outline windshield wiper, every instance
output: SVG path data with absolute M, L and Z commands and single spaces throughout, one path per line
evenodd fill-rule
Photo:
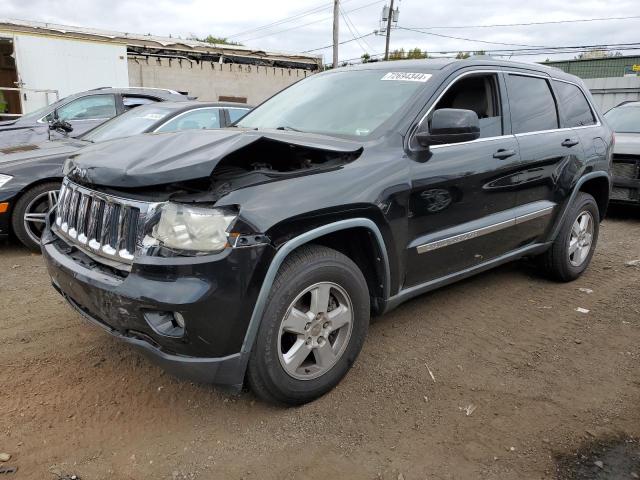
M 280 126 L 275 128 L 277 129 L 275 130 L 282 130 L 299 132 L 303 132 L 304 131 L 288 126 Z

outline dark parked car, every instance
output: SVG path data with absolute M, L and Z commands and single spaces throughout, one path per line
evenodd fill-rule
M 581 276 L 592 257 L 609 198 L 612 133 L 592 104 L 589 93 L 577 77 L 538 65 L 478 59 L 461 61 L 427 60 L 368 64 L 316 74 L 293 85 L 251 111 L 235 128 L 130 138 L 88 147 L 68 161 L 58 208 L 50 216 L 41 247 L 55 288 L 86 318 L 122 340 L 140 348 L 169 370 L 197 380 L 240 387 L 245 379 L 261 398 L 295 405 L 312 400 L 334 387 L 352 366 L 363 344 L 371 315 L 379 315 L 420 294 L 523 256 L 536 257 L 545 272 L 564 282 Z
M 615 142 L 613 158 L 613 189 L 611 195 L 611 202 L 640 205 L 640 101 L 630 101 L 622 104 L 608 111 L 604 116 L 615 132 Z
M 27 143 L 33 143 L 62 135 L 61 128 L 49 130 L 50 125 L 56 121 L 60 124 L 66 123 L 72 130 L 65 133 L 69 137 L 77 137 L 98 125 L 134 107 L 150 103 L 166 101 L 186 101 L 194 99 L 172 90 L 133 87 L 135 88 L 100 88 L 79 93 L 68 96 L 50 105 L 12 120 L 0 121 L 0 148 Z
M 231 103 L 187 101 L 154 103 L 131 110 L 102 124 L 78 138 L 67 138 L 5 148 L 0 148 L 0 236 L 13 232 L 24 245 L 36 251 L 40 250 L 39 239 L 45 224 L 45 215 L 56 202 L 63 175 L 62 167 L 68 156 L 93 143 L 150 132 L 168 132 L 191 129 L 222 128 L 236 121 L 249 111 L 249 106 Z M 106 164 L 110 164 L 110 159 L 105 159 Z

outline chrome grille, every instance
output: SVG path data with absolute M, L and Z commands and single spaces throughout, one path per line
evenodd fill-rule
M 141 219 L 156 207 L 153 203 L 134 201 L 106 194 L 85 188 L 65 179 L 61 188 L 56 213 L 54 232 L 70 243 L 79 247 L 89 253 L 112 260 L 129 264 L 133 262 L 138 240 L 141 236 Z
M 617 177 L 629 179 L 640 179 L 640 158 L 627 155 L 614 155 L 613 162 L 613 173 L 614 177 Z

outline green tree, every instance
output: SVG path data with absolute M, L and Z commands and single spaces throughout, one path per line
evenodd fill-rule
M 411 59 L 421 59 L 428 58 L 428 55 L 426 51 L 424 53 L 421 49 L 417 47 L 413 49 L 408 51 L 406 58 Z
M 402 49 L 397 49 L 393 51 L 389 54 L 389 60 L 401 60 L 406 58 L 406 54 L 404 48 L 400 48 Z
M 367 63 L 369 62 L 371 58 L 369 54 L 365 52 L 362 56 L 361 54 L 361 59 L 362 63 Z
M 458 59 L 466 59 L 470 57 L 470 56 L 469 52 L 458 52 L 455 58 Z

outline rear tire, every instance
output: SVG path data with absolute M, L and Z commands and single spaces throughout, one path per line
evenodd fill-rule
M 570 206 L 559 233 L 552 245 L 546 252 L 538 257 L 539 263 L 543 271 L 552 278 L 559 281 L 567 282 L 577 279 L 587 268 L 595 252 L 599 231 L 599 210 L 595 199 L 589 194 L 580 192 L 572 206 Z
M 368 330 L 370 311 L 370 302 L 367 284 L 363 274 L 353 261 L 338 251 L 322 246 L 304 246 L 292 253 L 281 266 L 270 292 L 263 317 L 249 361 L 247 374 L 249 385 L 257 396 L 269 402 L 297 405 L 312 401 L 334 388 L 346 374 L 359 354 Z
M 48 182 L 36 186 L 26 191 L 19 199 L 15 205 L 12 216 L 12 227 L 15 235 L 21 243 L 34 252 L 40 252 L 40 238 L 45 225 L 46 213 L 53 207 L 57 200 L 61 184 L 60 182 Z

